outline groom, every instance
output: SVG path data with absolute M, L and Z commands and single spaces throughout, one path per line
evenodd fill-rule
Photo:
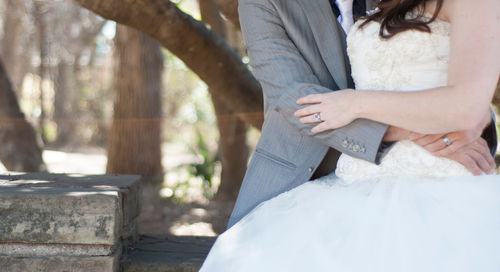
M 485 130 L 451 133 L 447 135 L 416 136 L 407 131 L 368 120 L 358 119 L 346 127 L 317 134 L 311 134 L 312 124 L 303 124 L 293 114 L 300 107 L 295 102 L 301 97 L 315 93 L 324 93 L 347 88 L 353 88 L 353 81 L 350 75 L 350 68 L 346 51 L 346 34 L 353 23 L 353 12 L 355 17 L 364 15 L 366 10 L 372 10 L 371 1 L 330 0 L 239 0 L 238 8 L 241 26 L 254 74 L 261 84 L 264 95 L 264 114 L 265 118 L 260 139 L 250 162 L 237 200 L 228 224 L 228 229 L 260 203 L 306 182 L 334 171 L 338 156 L 343 153 L 375 163 L 379 162 L 390 146 L 391 142 L 411 137 L 419 144 L 430 151 L 438 150 L 449 145 L 446 157 L 458 161 L 474 172 L 490 172 L 492 168 L 492 155 L 496 150 L 496 132 L 492 121 Z M 488 143 L 481 138 L 481 134 Z

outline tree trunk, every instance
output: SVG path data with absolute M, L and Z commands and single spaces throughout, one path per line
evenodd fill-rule
M 57 75 L 55 84 L 54 107 L 54 120 L 57 126 L 56 135 L 56 140 L 54 144 L 61 146 L 68 144 L 75 131 L 75 123 L 73 123 L 76 104 L 77 104 L 74 98 L 74 89 L 77 85 L 75 80 L 74 65 L 66 63 L 65 61 L 61 60 L 57 67 Z
M 162 45 L 178 57 L 210 87 L 213 95 L 219 97 L 239 116 L 250 124 L 260 129 L 263 121 L 263 100 L 260 85 L 241 60 L 240 56 L 219 36 L 215 32 L 208 29 L 203 22 L 198 21 L 178 9 L 175 4 L 167 0 L 142 0 L 132 1 L 110 0 L 106 1 L 96 0 L 76 0 L 83 6 L 95 12 L 108 19 L 130 26 L 147 34 L 159 41 Z
M 115 95 L 114 116 L 108 140 L 108 154 L 107 173 L 139 174 L 146 178 L 152 178 L 162 174 L 161 153 L 161 97 L 163 60 L 160 47 L 156 41 L 141 33 L 125 26 L 118 25 L 115 40 L 115 68 L 114 91 Z
M 68 1 L 57 4 L 54 3 L 46 17 L 51 18 L 50 23 L 52 48 L 64 48 L 64 51 L 54 56 L 53 49 L 51 58 L 57 61 L 55 77 L 54 82 L 55 94 L 53 102 L 54 114 L 54 121 L 57 125 L 55 145 L 60 146 L 77 143 L 82 140 L 79 129 L 81 126 L 75 122 L 78 115 L 81 119 L 82 113 L 82 107 L 79 102 L 82 98 L 82 93 L 81 70 L 82 66 L 80 60 L 81 55 L 85 53 L 89 48 L 95 51 L 95 42 L 96 37 L 101 31 L 105 21 L 83 9 L 76 3 L 72 1 Z M 100 104 L 91 101 L 89 104 L 91 108 L 99 108 Z M 103 131 L 96 129 L 93 133 L 103 135 Z M 85 69 L 92 70 L 92 60 Z M 90 111 L 94 116 L 99 114 L 99 112 Z M 92 52 L 91 61 L 94 54 Z
M 219 134 L 219 144 L 218 148 L 222 166 L 221 183 L 214 200 L 235 200 L 238 194 L 246 169 L 249 151 L 246 141 L 246 136 L 247 126 L 245 122 L 238 118 L 236 114 L 224 104 L 223 100 L 216 96 L 211 96 L 213 104 L 215 109 Z M 222 37 L 226 39 L 226 26 L 224 21 L 220 14 L 218 9 L 213 0 L 199 0 L 200 11 L 203 21 L 210 25 L 213 30 Z
M 47 171 L 42 158 L 42 151 L 36 140 L 36 134 L 33 128 L 26 120 L 24 115 L 21 111 L 14 90 L 3 65 L 0 59 L 0 146 L 0 160 L 9 171 L 32 172 Z
M 247 164 L 249 153 L 249 149 L 246 140 L 247 124 L 236 116 L 226 106 L 220 99 L 213 99 L 214 106 L 217 116 L 217 122 L 220 134 L 219 147 L 219 152 L 222 166 L 221 183 L 214 200 L 236 200 L 244 176 L 247 168 Z
M 20 60 L 24 57 L 21 53 L 22 46 L 23 28 L 24 28 L 23 19 L 27 15 L 24 6 L 23 0 L 7 0 L 5 7 L 5 13 L 3 27 L 2 48 L 1 53 L 5 68 L 7 72 L 15 90 L 21 92 L 22 78 L 24 77 L 23 66 L 24 61 Z
M 40 115 L 38 119 L 38 129 L 41 136 L 42 142 L 46 144 L 47 140 L 45 130 L 45 120 L 46 116 L 45 105 L 45 99 L 44 80 L 47 74 L 47 69 L 48 45 L 46 40 L 47 34 L 47 27 L 46 22 L 44 16 L 46 12 L 45 9 L 44 3 L 39 0 L 34 1 L 34 12 L 36 27 L 38 33 L 39 49 L 39 56 L 40 60 L 39 69 L 39 75 L 40 79 L 39 86 L 39 99 Z
M 215 3 L 219 9 L 229 21 L 231 21 L 236 27 L 240 28 L 239 17 L 237 8 L 238 6 L 238 1 L 236 0 L 214 0 Z M 199 0 L 202 1 L 204 0 Z

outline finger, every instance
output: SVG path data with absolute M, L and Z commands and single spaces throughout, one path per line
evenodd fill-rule
M 471 158 L 475 161 L 476 165 L 480 168 L 483 173 L 489 173 L 493 170 L 492 169 L 486 158 L 485 159 L 484 154 L 482 154 L 479 152 L 473 149 L 470 149 L 470 151 L 468 153 Z
M 440 156 L 447 156 L 468 145 L 473 143 L 476 139 L 472 139 L 469 134 L 460 132 L 453 132 L 455 133 L 450 133 L 445 136 L 453 143 L 451 145 L 441 150 L 435 152 L 440 152 L 433 155 Z
M 308 104 L 321 103 L 322 100 L 323 102 L 323 94 L 313 94 L 309 95 L 302 97 L 297 100 L 297 104 Z
M 442 135 L 427 135 L 415 141 L 415 143 L 425 148 L 425 146 L 435 142 L 441 139 L 442 137 Z
M 480 167 L 476 164 L 475 160 L 470 157 L 471 156 L 466 155 L 464 156 L 458 161 L 467 168 L 472 174 L 477 176 L 482 174 Z
M 490 150 L 488 144 L 484 139 L 481 138 L 477 140 L 477 141 L 473 143 L 473 148 L 478 152 L 482 154 L 482 155 L 487 161 L 491 169 L 491 170 L 485 173 L 493 174 L 496 167 L 496 163 L 493 157 L 490 152 Z
M 453 143 L 449 146 L 445 146 L 447 145 L 442 140 L 440 141 L 444 144 L 444 148 L 440 149 L 435 149 L 437 150 L 433 152 L 433 155 L 441 157 L 444 157 L 456 152 L 467 144 L 467 142 L 463 141 L 459 141 L 451 142 Z
M 329 129 L 333 129 L 331 128 L 328 122 L 322 122 L 311 129 L 312 133 L 316 134 L 327 130 Z
M 316 119 L 314 114 L 312 115 L 311 115 L 304 117 L 300 118 L 300 121 L 305 124 L 319 123 L 323 121 Z
M 440 139 L 424 146 L 423 147 L 430 152 L 434 152 L 432 153 L 439 151 L 446 149 L 447 149 L 447 147 L 445 143 Z
M 494 160 L 494 159 L 491 154 L 490 151 L 488 144 L 484 139 L 480 138 L 479 139 L 472 143 L 472 148 L 483 155 L 488 161 L 492 166 L 493 168 L 496 167 Z
M 321 104 L 317 104 L 313 105 L 307 106 L 296 111 L 294 114 L 297 117 L 303 117 L 311 115 L 316 113 L 320 113 L 321 111 Z
M 428 135 L 418 133 L 416 132 L 410 132 L 409 137 L 410 140 L 412 141 L 416 141 Z

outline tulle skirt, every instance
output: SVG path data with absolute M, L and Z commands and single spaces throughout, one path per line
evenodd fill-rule
M 308 182 L 261 204 L 231 228 L 219 236 L 200 271 L 236 272 L 241 271 L 316 271 L 365 272 L 369 271 L 400 272 L 448 272 L 500 272 L 500 176 L 429 178 L 404 177 L 362 180 L 350 183 L 343 182 L 332 175 Z

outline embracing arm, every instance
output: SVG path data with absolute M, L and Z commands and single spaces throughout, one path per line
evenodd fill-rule
M 448 17 L 451 23 L 451 46 L 448 77 L 448 86 L 431 90 L 410 93 L 390 92 L 355 92 L 359 105 L 358 117 L 368 118 L 422 133 L 431 134 L 472 129 L 479 125 L 485 125 L 490 119 L 490 105 L 500 74 L 500 2 L 496 0 L 470 1 L 465 0 L 454 0 L 447 5 Z
M 301 134 L 315 138 L 327 145 L 340 151 L 365 160 L 375 162 L 381 141 L 388 126 L 379 123 L 363 119 L 359 119 L 351 124 L 339 129 L 327 131 L 318 135 L 311 132 L 312 124 L 302 124 L 293 114 L 301 107 L 295 103 L 299 97 L 311 94 L 332 92 L 332 90 L 321 86 L 311 67 L 289 36 L 281 19 L 273 4 L 268 0 L 240 0 L 238 8 L 241 26 L 248 54 L 250 58 L 254 74 L 261 84 L 266 104 L 269 109 L 278 111 L 284 119 L 294 126 Z M 345 143 L 346 138 L 358 143 L 363 147 L 357 152 L 353 152 Z
M 500 2 L 493 0 L 472 1 L 464 0 L 447 1 L 447 14 L 451 24 L 451 47 L 447 86 L 433 89 L 413 92 L 353 91 L 338 92 L 328 98 L 332 101 L 346 101 L 350 103 L 349 107 L 351 111 L 342 117 L 332 118 L 330 125 L 325 121 L 312 130 L 316 132 L 341 126 L 357 118 L 367 118 L 424 134 L 436 134 L 473 129 L 480 125 L 484 127 L 491 118 L 490 111 L 490 105 L 500 73 Z M 309 96 L 299 101 L 299 103 L 319 103 L 324 97 Z M 308 107 L 307 111 L 317 112 L 318 105 Z M 335 112 L 342 112 L 347 105 L 339 105 Z M 299 116 L 304 114 L 299 112 Z

